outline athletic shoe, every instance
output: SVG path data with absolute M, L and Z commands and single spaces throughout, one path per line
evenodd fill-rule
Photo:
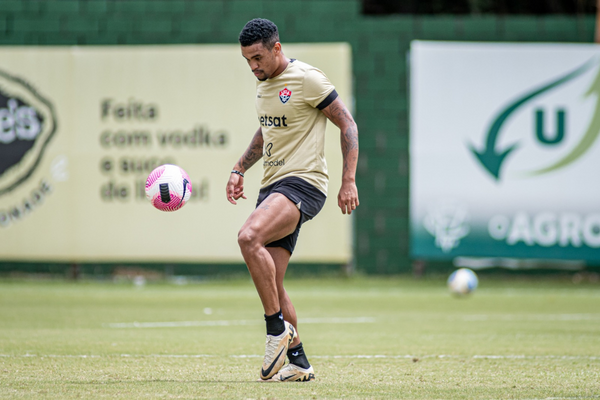
M 266 335 L 265 355 L 262 368 L 260 374 L 261 379 L 265 380 L 270 378 L 280 370 L 284 363 L 289 345 L 297 335 L 294 327 L 286 321 L 284 321 L 285 327 L 285 331 L 278 336 Z
M 280 369 L 273 377 L 268 380 L 268 382 L 306 382 L 310 381 L 315 380 L 315 377 L 313 367 L 311 366 L 307 369 L 302 368 L 294 364 L 288 364 Z

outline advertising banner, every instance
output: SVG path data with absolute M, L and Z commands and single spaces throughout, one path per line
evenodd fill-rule
M 413 257 L 448 259 L 458 256 L 527 258 L 600 261 L 600 186 L 597 181 L 600 168 L 600 47 L 592 44 L 557 44 L 467 43 L 414 41 L 411 46 L 411 113 L 410 117 L 411 195 L 410 199 L 411 253 Z
M 232 167 L 246 149 L 259 124 L 255 109 L 255 78 L 242 56 L 239 45 L 184 45 L 170 46 L 0 47 L 0 260 L 60 261 L 65 262 L 243 262 L 237 243 L 237 232 L 254 208 L 263 172 L 260 160 L 246 175 L 245 189 L 248 200 L 241 199 L 235 207 L 226 200 L 225 189 Z M 347 263 L 351 256 L 351 220 L 337 208 L 337 194 L 341 181 L 342 160 L 338 128 L 328 123 L 326 150 L 330 176 L 329 199 L 320 215 L 303 227 L 293 261 Z M 326 73 L 345 102 L 351 105 L 351 53 L 348 44 L 296 44 L 283 46 L 286 56 L 312 64 Z M 167 163 L 179 165 L 189 174 L 192 186 L 192 198 L 181 210 L 168 213 L 154 209 L 144 195 L 146 177 L 155 167 Z

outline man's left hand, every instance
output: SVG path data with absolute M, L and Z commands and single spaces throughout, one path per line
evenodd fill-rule
M 356 185 L 354 181 L 343 181 L 338 196 L 338 204 L 343 214 L 351 214 L 359 205 L 358 191 Z

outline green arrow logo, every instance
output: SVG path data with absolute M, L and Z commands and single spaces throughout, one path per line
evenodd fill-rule
M 518 147 L 516 143 L 503 150 L 496 150 L 496 143 L 501 129 L 503 125 L 513 112 L 534 98 L 571 80 L 579 76 L 588 70 L 598 62 L 596 58 L 593 58 L 584 64 L 571 72 L 561 77 L 524 95 L 515 101 L 498 114 L 488 131 L 485 146 L 482 150 L 477 150 L 474 145 L 469 144 L 469 148 L 483 166 L 496 180 L 500 181 L 500 173 L 502 165 L 508 155 Z M 600 124 L 600 118 L 597 123 Z
M 588 127 L 580 142 L 573 149 L 570 153 L 558 161 L 546 167 L 530 172 L 529 175 L 541 175 L 569 165 L 588 151 L 599 136 L 600 132 L 600 68 L 592 84 L 583 97 L 588 97 L 592 95 L 596 95 L 596 106 L 595 111 Z

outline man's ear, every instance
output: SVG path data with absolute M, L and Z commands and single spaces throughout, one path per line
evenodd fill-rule
M 275 55 L 279 55 L 281 52 L 281 44 L 280 42 L 276 42 L 273 47 L 273 51 Z

